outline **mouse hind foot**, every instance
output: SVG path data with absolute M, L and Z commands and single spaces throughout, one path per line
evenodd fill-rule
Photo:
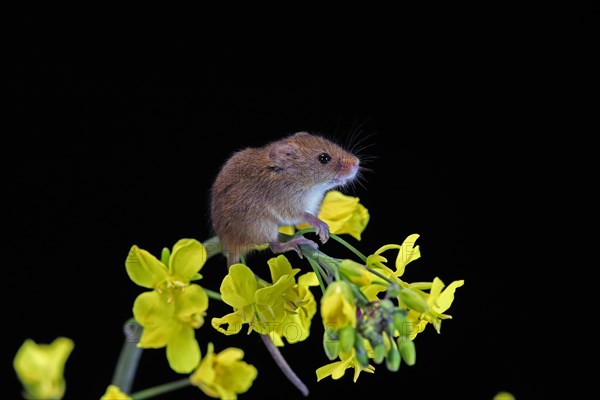
M 298 254 L 300 258 L 303 258 L 302 252 L 300 248 L 301 245 L 307 245 L 315 249 L 318 249 L 318 245 L 313 241 L 302 236 L 295 236 L 295 237 L 285 242 L 270 242 L 269 244 L 270 248 L 273 253 L 283 253 L 292 250 Z

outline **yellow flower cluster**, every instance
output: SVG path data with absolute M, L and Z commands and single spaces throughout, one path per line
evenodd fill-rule
M 463 280 L 454 281 L 446 287 L 437 276 L 432 282 L 407 283 L 401 279 L 408 264 L 420 257 L 420 248 L 414 244 L 420 235 L 414 234 L 407 237 L 402 244 L 388 244 L 366 257 L 363 264 L 350 260 L 340 260 L 338 265 L 342 280 L 338 280 L 329 285 L 321 301 L 321 315 L 326 328 L 335 327 L 336 331 L 324 338 L 324 347 L 327 355 L 332 360 L 339 356 L 340 360 L 317 369 L 318 381 L 330 375 L 333 379 L 339 379 L 346 368 L 355 368 L 354 381 L 361 371 L 373 372 L 374 368 L 368 360 L 373 358 L 377 364 L 385 358 L 388 369 L 396 371 L 402 358 L 409 366 L 415 363 L 415 349 L 413 340 L 430 322 L 439 334 L 442 320 L 452 318 L 444 313 L 453 302 L 455 290 L 464 284 Z M 389 261 L 381 254 L 390 250 L 398 250 L 394 271 L 385 264 Z M 340 341 L 337 348 L 332 344 L 331 339 Z M 391 299 L 396 300 L 397 306 L 392 303 Z
M 229 272 L 222 282 L 220 289 L 222 300 L 233 308 L 233 312 L 220 318 L 213 318 L 211 322 L 214 328 L 227 335 L 237 334 L 242 328 L 242 324 L 248 324 L 248 333 L 256 331 L 262 334 L 270 334 L 275 344 L 280 346 L 284 344 L 282 338 L 285 337 L 288 342 L 293 343 L 306 339 L 309 333 L 311 320 L 316 312 L 316 301 L 308 287 L 319 285 L 314 272 L 309 272 L 299 276 L 297 282 L 295 276 L 301 269 L 293 269 L 287 258 L 283 254 L 268 260 L 272 284 L 258 278 L 250 268 L 242 264 L 234 264 L 229 268 Z M 223 325 L 228 325 L 226 330 Z
M 403 280 L 406 266 L 421 257 L 416 234 L 409 235 L 401 244 L 386 244 L 367 257 L 335 235 L 347 234 L 359 241 L 369 221 L 369 212 L 356 197 L 347 196 L 336 190 L 326 194 L 318 217 L 329 226 L 329 233 L 353 252 L 360 260 L 332 258 L 316 250 L 303 250 L 314 271 L 301 274 L 282 253 L 268 260 L 270 281 L 259 277 L 246 264 L 233 264 L 220 284 L 220 299 L 233 309 L 229 314 L 211 319 L 211 326 L 225 335 L 238 334 L 246 323 L 248 333 L 255 331 L 268 336 L 276 346 L 304 341 L 310 334 L 311 321 L 319 309 L 325 331 L 323 342 L 325 353 L 331 362 L 315 370 L 318 382 L 327 377 L 340 379 L 348 368 L 354 368 L 354 382 L 362 371 L 374 373 L 376 364 L 385 363 L 389 371 L 397 371 L 402 361 L 408 365 L 414 365 L 416 358 L 414 340 L 430 323 L 439 334 L 442 321 L 452 317 L 446 313 L 453 302 L 456 289 L 464 285 L 464 280 L 456 280 L 446 286 L 438 276 L 430 282 L 410 283 Z M 126 270 L 132 282 L 149 290 L 137 295 L 132 308 L 133 317 L 142 328 L 138 348 L 165 348 L 170 367 L 177 373 L 190 374 L 188 378 L 175 384 L 195 385 L 209 397 L 236 400 L 238 395 L 249 390 L 258 373 L 256 368 L 242 360 L 244 351 L 231 347 L 215 354 L 213 344 L 209 342 L 206 356 L 202 357 L 195 330 L 204 325 L 209 296 L 204 288 L 193 282 L 203 278 L 199 273 L 209 256 L 204 245 L 195 239 L 180 239 L 171 250 L 164 248 L 159 259 L 137 246 L 132 246 L 125 263 Z M 14 368 L 24 388 L 24 396 L 31 398 L 61 399 L 65 393 L 64 366 L 74 346 L 70 339 L 59 338 L 49 345 L 39 345 L 28 338 L 14 357 Z M 100 400 L 137 398 L 110 384 Z M 299 225 L 280 229 L 291 235 L 311 226 Z M 318 303 L 310 289 L 316 286 L 322 287 L 322 297 Z M 385 256 L 385 252 L 397 252 L 392 268 Z M 160 392 L 150 390 L 139 394 L 140 398 L 152 397 Z M 208 291 L 212 298 L 219 298 L 217 293 Z
M 153 289 L 139 295 L 133 304 L 133 316 L 143 329 L 138 346 L 144 348 L 159 348 L 166 347 L 167 358 L 172 369 L 179 373 L 190 373 L 197 367 L 201 358 L 200 348 L 196 339 L 194 330 L 203 325 L 209 299 L 203 288 L 189 281 L 201 278 L 199 272 L 207 258 L 206 250 L 201 243 L 193 239 L 181 239 L 174 245 L 172 253 L 164 248 L 161 261 L 145 250 L 133 246 L 126 260 L 126 268 L 131 280 L 142 287 Z

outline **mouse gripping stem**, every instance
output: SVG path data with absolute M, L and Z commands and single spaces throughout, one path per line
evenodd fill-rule
M 278 241 L 269 243 L 270 248 L 273 253 L 282 253 L 293 250 L 298 254 L 300 258 L 303 258 L 302 250 L 299 247 L 303 245 L 306 245 L 316 250 L 318 249 L 318 245 L 313 241 L 304 237 L 303 235 L 292 236 L 280 233 L 278 237 Z M 319 237 L 321 243 L 325 243 L 329 238 L 329 225 L 317 217 L 305 211 L 304 216 L 305 221 L 313 227 L 315 232 Z

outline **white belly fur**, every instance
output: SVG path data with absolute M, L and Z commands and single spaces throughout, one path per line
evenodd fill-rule
M 325 192 L 331 188 L 328 184 L 324 183 L 316 186 L 310 189 L 305 195 L 303 200 L 304 210 L 309 213 L 316 216 L 318 214 Z

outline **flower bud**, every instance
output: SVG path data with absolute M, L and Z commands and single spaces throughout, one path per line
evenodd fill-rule
M 345 259 L 340 262 L 339 267 L 340 272 L 345 275 L 348 279 L 357 285 L 362 286 L 369 284 L 372 280 L 372 276 L 365 266 L 354 261 L 349 259 Z
M 355 337 L 355 330 L 351 325 L 347 325 L 339 330 L 339 337 L 340 351 L 345 352 L 350 351 L 354 345 Z
M 387 299 L 383 299 L 381 300 L 380 301 L 380 305 L 381 309 L 387 311 L 385 312 L 390 312 L 394 310 L 395 309 L 395 305 L 394 304 L 391 300 Z
M 428 306 L 424 298 L 417 292 L 409 288 L 403 288 L 399 295 L 399 299 L 409 308 L 422 313 L 428 311 Z
M 352 293 L 351 284 L 345 281 L 335 281 L 329 284 L 321 300 L 321 306 L 320 310 L 324 326 L 341 327 L 348 325 L 355 326 L 356 322 L 356 306 L 354 302 L 354 297 Z
M 333 361 L 334 360 L 338 357 L 339 353 L 339 342 L 326 335 L 324 336 L 323 345 L 325 353 L 329 360 Z
M 363 338 L 360 334 L 356 333 L 354 342 L 355 354 L 357 360 L 362 368 L 367 368 L 369 364 L 369 359 L 364 345 Z
M 407 320 L 403 312 L 399 310 L 392 313 L 392 318 L 393 324 L 395 328 L 400 336 L 408 337 L 412 332 L 412 323 Z
M 402 358 L 407 365 L 411 366 L 415 364 L 416 360 L 416 349 L 413 341 L 403 337 L 399 337 L 397 341 L 398 347 Z
M 374 348 L 374 362 L 380 365 L 383 361 L 385 356 L 385 345 L 382 343 L 378 343 Z
M 394 283 L 393 283 L 389 285 L 387 289 L 387 295 L 390 297 L 396 297 L 399 295 L 400 291 L 400 287 L 398 284 Z
M 386 366 L 389 371 L 394 372 L 398 371 L 401 364 L 401 356 L 399 351 L 394 341 L 393 344 L 387 355 L 386 360 Z

